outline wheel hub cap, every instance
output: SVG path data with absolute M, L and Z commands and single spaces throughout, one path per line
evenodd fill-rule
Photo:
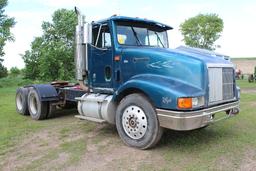
M 146 116 L 144 112 L 140 107 L 133 105 L 134 106 L 130 106 L 125 109 L 122 116 L 122 125 L 125 132 L 130 138 L 134 139 L 138 139 L 142 138 L 145 134 L 147 129 L 147 120 Z

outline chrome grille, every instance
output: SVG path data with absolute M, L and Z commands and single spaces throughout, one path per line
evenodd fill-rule
M 219 103 L 230 100 L 234 99 L 234 77 L 233 68 L 228 68 L 214 67 L 210 67 L 212 68 L 208 68 L 209 82 L 209 103 L 211 104 L 215 103 Z
M 234 84 L 233 69 L 231 68 L 223 68 L 222 72 L 223 76 L 222 79 L 223 77 L 223 100 L 227 100 L 235 98 L 234 97 Z

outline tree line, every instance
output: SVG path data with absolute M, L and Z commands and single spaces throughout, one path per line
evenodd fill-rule
M 8 17 L 5 13 L 5 9 L 3 9 L 7 6 L 8 2 L 7 0 L 0 0 L 0 78 L 3 77 L 7 76 L 7 68 L 3 66 L 2 62 L 5 60 L 2 58 L 5 54 L 4 51 L 4 47 L 7 41 L 14 41 L 14 37 L 11 33 L 10 29 L 15 25 L 15 21 L 14 18 Z
M 41 26 L 43 32 L 42 36 L 35 38 L 31 44 L 31 49 L 26 51 L 22 56 L 26 67 L 21 72 L 17 67 L 12 68 L 10 72 L 13 75 L 23 73 L 24 77 L 33 80 L 70 80 L 74 79 L 74 37 L 75 27 L 77 23 L 77 18 L 74 10 L 60 9 L 53 13 L 51 22 L 44 21 Z M 189 46 L 213 50 L 217 47 L 214 43 L 221 35 L 223 28 L 223 20 L 216 14 L 201 14 L 188 19 L 181 23 L 180 28 L 179 28 L 184 38 L 183 41 Z M 0 78 L 7 75 L 7 69 L 2 65 L 4 53 L 3 48 L 7 41 L 13 41 L 14 38 L 9 29 L 15 25 L 15 19 L 7 16 L 4 9 L 7 4 L 7 0 L 0 0 L 1 4 L 0 5 Z
M 52 17 L 52 22 L 43 22 L 42 25 L 43 35 L 34 39 L 34 40 L 31 44 L 31 50 L 27 50 L 22 57 L 24 61 L 25 65 L 25 77 L 31 79 L 54 80 L 69 80 L 74 78 L 74 32 L 77 21 L 76 15 L 74 11 L 63 9 L 55 11 Z

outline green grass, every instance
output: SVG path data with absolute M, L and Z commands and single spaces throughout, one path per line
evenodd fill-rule
M 1 78 L 0 81 L 0 88 L 8 87 L 21 86 L 25 85 L 32 84 L 34 81 L 26 79 L 24 79 L 21 77 L 8 77 L 4 78 Z
M 256 82 L 250 83 L 249 84 L 248 80 L 244 79 L 246 80 L 236 80 L 236 81 L 238 85 L 241 89 L 246 88 L 256 88 Z
M 68 162 L 66 164 L 68 165 L 73 164 L 77 162 L 81 159 L 81 156 L 85 153 L 86 147 L 86 140 L 84 139 L 80 139 L 78 140 L 73 141 L 69 142 L 66 142 L 62 144 L 61 145 L 61 151 L 65 152 L 69 154 L 70 154 L 69 157 L 70 158 Z
M 13 87 L 17 87 L 27 85 L 34 84 L 38 84 L 47 83 L 51 81 L 34 80 L 27 79 L 23 78 L 22 74 L 17 76 L 9 76 L 4 78 L 0 78 L 0 88 Z
M 239 115 L 231 119 L 214 124 L 202 130 L 198 130 L 186 132 L 178 132 L 167 130 L 157 147 L 151 150 L 152 155 L 159 155 L 164 158 L 160 166 L 153 163 L 142 163 L 139 170 L 230 170 L 240 170 L 240 166 L 248 156 L 248 151 L 252 150 L 256 154 L 256 115 L 255 111 L 256 103 L 256 93 L 241 93 L 241 111 Z M 43 170 L 47 163 L 57 160 L 60 154 L 64 153 L 69 155 L 66 163 L 57 164 L 52 170 L 60 170 L 68 166 L 77 164 L 86 152 L 87 146 L 87 139 L 81 138 L 70 141 L 65 141 L 68 137 L 81 132 L 87 134 L 91 132 L 95 129 L 96 124 L 92 123 L 82 124 L 76 119 L 65 120 L 65 116 L 58 118 L 37 122 L 32 120 L 27 116 L 22 116 L 16 113 L 14 100 L 15 96 L 15 87 L 0 88 L 0 159 L 6 159 L 6 155 L 16 149 L 18 144 L 22 142 L 26 136 L 35 135 L 40 131 L 44 130 L 55 131 L 51 130 L 55 125 L 59 126 L 56 132 L 59 138 L 60 144 L 57 148 L 49 149 L 41 157 L 37 158 L 32 162 L 19 169 L 22 170 Z M 107 137 L 114 137 L 112 128 L 110 125 L 106 130 L 101 130 L 97 136 L 90 140 L 97 145 Z M 244 81 L 238 80 L 238 83 L 241 88 L 252 88 L 255 84 Z M 42 142 L 39 147 L 47 147 L 49 142 Z M 114 138 L 115 142 L 109 142 L 120 145 L 120 140 Z M 108 146 L 98 148 L 103 149 L 101 153 L 105 153 Z
M 24 135 L 32 131 L 34 131 L 43 126 L 43 124 L 41 123 L 31 122 L 31 121 L 30 117 L 25 117 L 17 114 L 15 108 L 14 97 L 15 99 L 15 93 L 16 89 L 12 87 L 8 87 L 10 88 L 0 88 L 0 141 L 0 155 L 3 155 L 10 150 L 11 150 L 14 145 L 20 141 L 21 135 Z
M 50 170 L 61 170 L 67 166 L 76 164 L 81 158 L 81 156 L 85 153 L 86 149 L 86 140 L 82 139 L 78 139 L 78 140 L 67 142 L 62 143 L 58 148 L 51 149 L 46 152 L 43 156 L 35 160 L 29 164 L 25 167 L 20 168 L 17 170 L 25 170 L 23 171 L 30 170 L 44 170 L 46 165 L 51 162 L 56 162 L 56 161 L 59 157 L 59 155 L 64 154 L 68 155 L 68 157 L 67 161 L 63 163 L 59 163 L 50 168 Z
M 21 170 L 37 170 L 44 167 L 48 162 L 58 159 L 60 153 L 64 153 L 68 155 L 67 161 L 63 164 L 56 166 L 55 170 L 60 170 L 65 167 L 69 165 L 73 165 L 79 161 L 81 157 L 85 152 L 86 148 L 86 142 L 84 138 L 74 139 L 68 137 L 74 134 L 81 134 L 76 132 L 76 131 L 85 133 L 91 131 L 95 128 L 96 124 L 92 122 L 88 122 L 88 124 L 85 124 L 85 121 L 82 122 L 71 115 L 65 114 L 65 112 L 61 112 L 61 117 L 40 121 L 36 121 L 32 120 L 30 116 L 24 116 L 17 113 L 15 107 L 15 97 L 16 87 L 10 87 L 6 88 L 0 88 L 0 171 L 2 167 L 1 162 L 3 159 L 7 159 L 6 156 L 11 153 L 15 153 L 20 144 L 23 142 L 26 137 L 37 136 L 37 134 L 45 130 L 48 131 L 48 136 L 58 136 L 57 140 L 59 144 L 57 148 L 50 148 L 45 151 L 44 155 L 29 164 L 24 165 L 24 167 L 18 168 L 16 169 Z M 40 139 L 41 142 L 33 142 L 41 148 L 48 147 L 50 142 L 46 141 L 41 141 L 44 139 Z M 18 154 L 17 155 L 20 160 L 25 157 L 31 157 L 32 153 L 28 152 L 22 155 Z M 74 114 L 74 110 L 70 110 L 66 112 L 69 113 Z M 48 140 L 52 139 L 50 137 Z
M 241 164 L 246 157 L 247 152 L 256 148 L 256 117 L 255 113 L 256 101 L 256 94 L 242 94 L 241 99 L 241 111 L 239 115 L 228 120 L 217 123 L 202 130 L 198 130 L 187 132 L 179 132 L 167 131 L 167 133 L 162 140 L 160 149 L 166 161 L 168 161 L 168 165 L 162 167 L 167 170 L 173 168 L 184 170 L 230 170 L 239 169 Z M 256 151 L 254 150 L 255 155 L 256 155 Z

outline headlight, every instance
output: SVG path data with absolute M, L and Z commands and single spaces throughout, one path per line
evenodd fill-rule
M 185 98 L 178 98 L 177 103 L 177 107 L 180 109 L 190 109 L 202 106 L 205 104 L 205 101 L 203 96 L 199 96 L 201 97 Z
M 202 97 L 196 97 L 192 98 L 192 102 L 195 102 L 193 103 L 192 103 L 192 107 L 195 108 L 196 107 L 200 107 L 204 105 L 205 103 L 205 101 L 204 96 L 200 96 Z

